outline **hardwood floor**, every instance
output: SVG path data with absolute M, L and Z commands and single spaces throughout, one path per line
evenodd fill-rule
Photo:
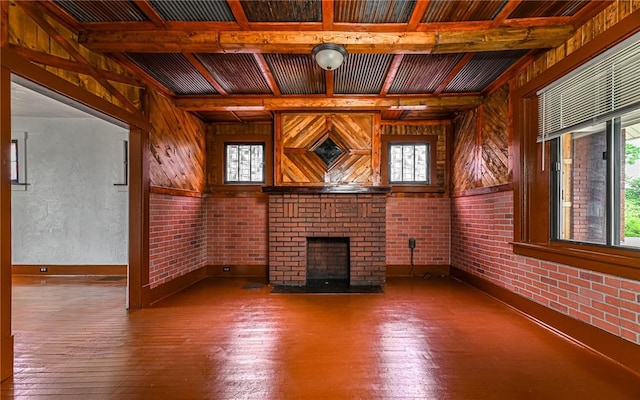
M 270 294 L 267 286 L 244 290 L 246 279 L 208 279 L 150 309 L 128 312 L 124 309 L 125 283 L 66 277 L 15 277 L 13 289 L 13 330 L 15 334 L 15 377 L 1 384 L 2 399 L 413 399 L 640 399 L 640 378 L 607 359 L 557 335 L 471 287 L 451 279 L 390 279 L 383 294 L 341 295 Z

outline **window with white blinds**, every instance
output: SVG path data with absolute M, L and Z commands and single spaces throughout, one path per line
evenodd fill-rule
M 538 142 L 552 139 L 572 130 L 612 118 L 640 105 L 640 34 L 636 34 L 575 71 L 538 92 L 539 108 L 539 131 Z

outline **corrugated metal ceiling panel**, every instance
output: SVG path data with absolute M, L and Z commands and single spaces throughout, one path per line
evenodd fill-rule
M 334 19 L 336 22 L 359 23 L 405 23 L 409 21 L 416 2 L 416 0 L 337 0 L 334 5 Z
M 182 54 L 166 53 L 129 53 L 126 54 L 129 59 L 170 90 L 177 94 L 215 94 L 217 92 L 189 61 Z
M 149 2 L 156 11 L 167 21 L 235 21 L 233 14 L 225 0 L 182 0 L 178 1 L 156 0 L 149 0 Z
M 426 11 L 422 19 L 422 23 L 441 22 L 480 21 L 487 20 L 492 20 L 506 4 L 507 0 L 464 1 L 432 0 L 429 3 Z
M 271 91 L 260 70 L 252 54 L 213 54 L 197 54 L 198 59 L 202 62 L 226 91 L 230 94 L 270 94 Z
M 146 17 L 137 7 L 132 1 L 120 0 L 115 0 L 103 1 L 99 0 L 91 1 L 68 1 L 54 0 L 54 2 L 81 23 L 102 22 L 133 21 L 147 21 Z
M 391 54 L 349 54 L 343 65 L 334 72 L 335 76 L 334 81 L 334 92 L 340 94 L 375 94 L 381 91 L 388 70 L 393 57 Z
M 543 17 L 566 16 L 573 16 L 576 12 L 589 3 L 589 1 L 578 0 L 568 1 L 549 1 L 527 0 L 520 3 L 516 9 L 511 14 L 508 18 L 522 18 Z
M 389 92 L 393 94 L 412 93 L 410 94 L 427 93 L 432 93 L 448 75 L 462 57 L 462 54 L 441 54 L 437 55 L 405 55 L 391 86 Z
M 315 62 L 314 58 L 309 54 L 265 54 L 264 56 L 280 89 L 282 94 L 320 94 L 325 93 L 325 76 L 324 72 Z
M 447 86 L 443 92 L 480 92 L 492 82 L 521 57 L 528 52 L 525 50 L 510 50 L 512 51 L 478 53 L 470 60 Z
M 246 0 L 242 0 L 241 3 L 247 18 L 251 22 L 317 22 L 321 21 L 321 0 L 268 0 L 264 1 Z

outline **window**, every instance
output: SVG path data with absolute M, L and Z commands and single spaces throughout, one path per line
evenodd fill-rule
M 627 113 L 603 123 L 596 124 L 564 134 L 555 139 L 552 144 L 552 184 L 553 202 L 552 213 L 553 219 L 552 234 L 554 239 L 613 246 L 626 246 L 640 248 L 640 109 Z
M 225 183 L 265 183 L 265 170 L 264 143 L 225 143 Z
M 389 143 L 389 183 L 420 184 L 430 184 L 430 143 Z
M 392 192 L 425 193 L 429 192 L 436 193 L 442 193 L 444 189 L 437 174 L 437 153 L 438 135 L 428 134 L 389 134 L 381 136 L 381 184 L 392 186 Z
M 18 140 L 11 140 L 10 159 L 10 175 L 11 183 L 18 184 L 19 173 L 18 175 L 19 170 L 18 147 Z
M 551 239 L 617 247 L 621 246 L 640 248 L 640 165 L 638 159 L 640 148 L 640 81 L 636 78 L 640 72 L 640 35 L 636 35 L 544 89 L 538 93 L 540 142 L 551 141 Z

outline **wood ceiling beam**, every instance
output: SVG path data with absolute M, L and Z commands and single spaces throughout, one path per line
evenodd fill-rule
M 49 23 L 42 14 L 42 11 L 30 2 L 23 1 L 18 3 L 25 13 L 53 40 L 59 45 L 74 59 L 86 67 L 89 74 L 126 108 L 133 113 L 140 113 L 138 107 L 134 104 L 125 96 L 116 89 L 92 64 Z
M 157 81 L 144 70 L 134 63 L 124 55 L 119 53 L 107 53 L 105 55 L 115 60 L 124 68 L 129 72 L 135 75 L 140 77 L 144 83 L 153 88 L 157 90 L 161 93 L 169 97 L 175 94 Z
M 227 3 L 234 17 L 240 28 L 245 29 L 249 29 L 249 22 L 247 18 L 244 10 L 240 1 L 241 0 L 227 0 Z
M 472 53 L 466 53 L 456 64 L 454 67 L 445 78 L 434 91 L 434 94 L 440 94 L 455 77 L 469 61 L 470 61 L 474 54 Z
M 367 110 L 393 109 L 400 110 L 427 110 L 431 108 L 469 108 L 477 106 L 482 101 L 482 96 L 476 95 L 436 96 L 429 95 L 416 97 L 402 96 L 389 97 L 361 96 L 342 96 L 329 98 L 324 96 L 288 96 L 284 97 L 250 96 L 186 96 L 174 97 L 175 105 L 187 111 L 201 112 L 212 111 L 256 111 L 261 110 L 272 111 L 287 110 L 334 109 Z
M 509 0 L 507 3 L 493 20 L 490 27 L 494 28 L 502 25 L 503 23 L 509 16 L 520 4 L 524 0 Z
M 410 18 L 407 24 L 407 31 L 412 31 L 416 29 L 421 22 L 424 15 L 429 4 L 431 0 L 425 0 L 423 1 L 419 1 L 415 3 L 414 9 Z
M 458 30 L 427 32 L 356 32 L 334 31 L 224 31 L 215 32 L 207 31 L 141 31 L 85 32 L 79 36 L 79 42 L 90 49 L 100 52 L 173 52 L 188 53 L 211 52 L 262 53 L 310 53 L 314 46 L 320 43 L 329 42 L 343 44 L 350 53 L 384 54 L 419 53 L 445 53 L 491 51 L 543 48 L 551 48 L 560 45 L 573 35 L 574 30 L 572 26 L 561 25 L 528 28 L 510 27 L 502 27 L 480 31 Z
M 190 53 L 184 53 L 185 58 L 192 64 L 207 81 L 207 82 L 213 86 L 218 93 L 224 96 L 228 95 L 227 91 L 224 89 L 211 73 L 197 57 Z
M 32 62 L 65 70 L 87 75 L 91 75 L 89 69 L 84 65 L 75 61 L 28 48 L 12 44 L 8 44 L 8 47 L 12 49 L 17 54 L 27 59 Z M 142 81 L 136 78 L 122 75 L 103 69 L 98 69 L 103 77 L 109 81 L 121 83 L 136 87 L 144 87 Z
M 254 57 L 263 76 L 273 94 L 277 96 L 281 96 L 281 92 L 277 83 L 263 55 L 259 53 L 255 53 Z
M 334 0 L 322 0 L 322 30 L 327 31 L 333 30 L 334 18 Z
M 136 5 L 155 26 L 159 28 L 165 28 L 166 24 L 164 20 L 161 16 L 151 5 L 147 0 L 133 0 Z
M 335 74 L 333 70 L 328 70 L 326 71 L 325 72 L 325 77 L 326 95 L 329 97 L 333 97 L 335 88 L 334 89 L 335 81 Z
M 386 96 L 393 82 L 401 64 L 404 56 L 402 54 L 398 54 L 394 56 L 384 81 L 380 94 L 382 96 Z

